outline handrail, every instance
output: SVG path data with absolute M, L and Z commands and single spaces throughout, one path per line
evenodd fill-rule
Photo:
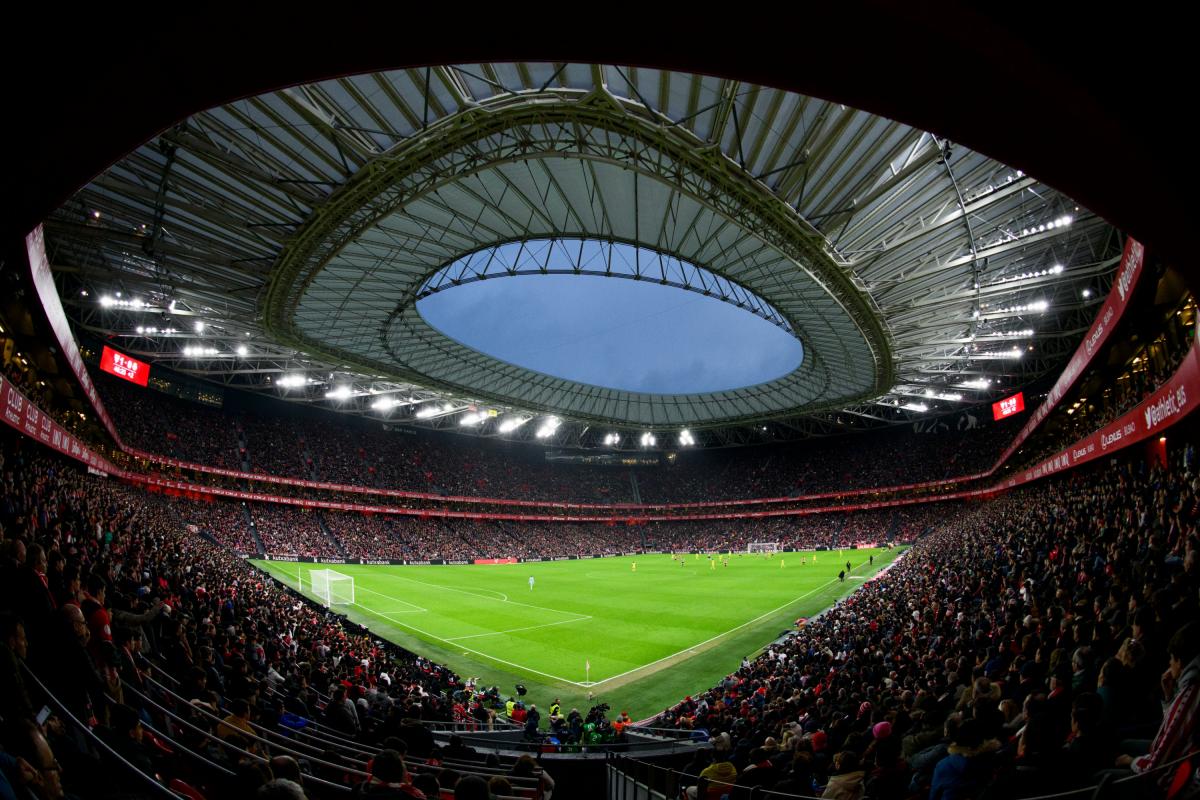
M 125 681 L 122 681 L 123 685 L 143 700 L 210 741 L 215 741 L 247 756 L 265 762 L 263 758 L 251 752 L 229 744 L 216 735 L 202 729 L 158 703 Z M 370 777 L 367 772 L 306 755 L 290 751 L 286 748 L 280 747 L 284 751 L 308 760 L 309 762 L 347 773 L 353 774 L 366 778 Z M 189 704 L 189 708 L 196 709 L 195 705 Z M 261 737 L 251 736 L 262 741 Z
M 153 793 L 158 796 L 178 800 L 180 796 L 161 784 L 153 777 L 146 774 L 128 761 L 93 731 L 90 727 L 79 720 L 41 681 L 33 672 L 24 661 L 18 660 L 21 668 L 27 677 L 31 678 L 43 694 L 74 727 L 81 731 L 103 751 L 145 782 L 154 787 Z
M 1195 749 L 1179 757 L 1145 772 L 1128 774 L 1119 778 L 1102 780 L 1096 784 L 1055 793 L 1026 797 L 1021 800 L 1056 800 L 1077 795 L 1084 795 L 1095 798 L 1103 798 L 1108 797 L 1103 792 L 1108 785 L 1122 785 L 1148 779 L 1150 776 L 1162 773 L 1200 754 L 1200 749 Z M 648 770 L 659 772 L 690 780 L 696 777 L 671 768 L 645 761 L 618 753 L 609 753 L 609 763 L 611 767 L 624 775 L 628 774 L 622 769 L 622 762 L 639 766 Z M 769 789 L 755 788 L 755 796 L 772 796 L 780 798 L 797 798 L 801 800 L 820 800 L 820 798 L 773 791 Z M 711 780 L 707 782 L 733 787 L 734 784 Z
M 179 751 L 184 753 L 193 759 L 202 763 L 210 769 L 222 774 L 226 777 L 236 777 L 236 773 L 221 765 L 211 760 L 202 754 L 192 750 L 168 734 L 157 729 L 143 720 L 141 723 L 145 729 L 149 731 L 157 737 L 169 743 Z
M 187 700 L 148 676 L 146 680 L 176 700 L 189 706 L 215 721 L 222 722 L 220 718 L 202 707 L 191 705 Z M 308 748 L 314 750 L 319 750 L 318 746 L 298 742 L 277 731 L 272 731 L 264 726 L 251 722 L 252 727 L 270 736 L 274 736 L 283 742 L 296 746 Z M 369 751 L 356 749 L 357 751 L 365 755 L 372 755 Z M 265 739 L 255 736 L 254 738 L 260 741 L 266 741 Z

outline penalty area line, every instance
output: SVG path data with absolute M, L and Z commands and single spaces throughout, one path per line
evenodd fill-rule
M 588 616 L 580 613 L 544 607 L 508 599 L 508 595 L 497 590 L 483 589 L 472 591 L 419 580 L 403 575 L 392 575 L 392 577 L 437 589 L 454 592 L 483 599 L 495 600 L 513 605 L 559 614 L 570 615 L 579 619 L 589 618 Z M 478 592 L 491 592 L 502 597 L 499 598 L 489 597 Z
M 388 613 L 409 613 L 426 612 L 429 610 L 405 600 L 382 593 L 364 586 L 357 587 L 358 591 L 362 591 L 369 592 L 378 596 L 404 604 L 411 607 L 414 611 L 397 611 Z
M 499 631 L 475 634 L 448 638 L 446 641 L 454 642 L 466 639 L 485 637 L 538 629 L 548 627 L 579 622 L 593 618 L 589 615 L 581 618 L 564 620 L 560 621 Z
M 560 682 L 578 686 L 583 685 L 578 682 L 574 681 L 493 656 L 481 651 L 475 650 L 402 621 L 393 619 L 394 613 L 390 612 L 380 612 L 363 605 L 355 603 L 362 608 L 385 619 L 393 624 L 405 628 L 434 640 L 476 655 L 485 659 Z

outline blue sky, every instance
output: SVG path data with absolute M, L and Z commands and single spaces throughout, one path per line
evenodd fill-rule
M 652 283 L 584 275 L 530 275 L 493 279 L 461 285 L 419 300 L 417 308 L 429 323 L 450 337 L 501 360 L 560 377 L 611 388 L 652 393 L 686 393 L 716 391 L 760 383 L 785 375 L 800 363 L 803 348 L 794 337 L 766 321 L 732 305 L 696 293 Z

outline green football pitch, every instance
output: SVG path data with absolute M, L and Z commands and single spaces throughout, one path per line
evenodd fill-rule
M 604 702 L 641 720 L 689 695 L 706 690 L 739 666 L 741 659 L 767 646 L 799 618 L 812 616 L 854 590 L 897 555 L 897 550 L 848 550 L 840 557 L 837 550 L 814 554 L 730 555 L 728 568 L 718 559 L 714 570 L 707 556 L 685 555 L 682 564 L 667 554 L 498 565 L 430 566 L 325 565 L 277 561 L 253 561 L 272 576 L 312 597 L 309 572 L 326 568 L 354 577 L 355 603 L 334 608 L 384 638 L 509 694 L 519 682 L 529 687 L 529 700 L 545 709 L 556 696 L 566 709 Z M 835 576 L 848 559 L 853 569 L 844 583 Z

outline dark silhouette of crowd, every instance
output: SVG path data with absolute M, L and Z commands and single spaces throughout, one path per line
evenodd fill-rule
M 661 725 L 705 731 L 717 748 L 694 765 L 690 780 L 778 790 L 840 798 L 1016 798 L 1066 791 L 1147 771 L 1154 774 L 1118 789 L 1120 797 L 1154 797 L 1179 777 L 1174 761 L 1196 751 L 1200 705 L 1200 537 L 1197 532 L 1199 477 L 1178 450 L 1169 468 L 1136 454 L 953 513 L 882 574 L 703 693 L 688 697 L 655 720 Z M 1196 767 L 1184 761 L 1185 785 Z
M 326 413 L 317 420 L 288 415 L 286 406 L 275 415 L 245 411 L 231 412 L 141 389 L 97 372 L 95 380 L 126 442 L 140 449 L 189 462 L 288 478 L 438 495 L 602 504 L 705 503 L 853 490 L 948 479 L 978 473 L 990 467 L 1016 429 L 1012 426 L 984 424 L 973 411 L 907 428 L 791 444 L 742 448 L 720 452 L 682 451 L 672 463 L 637 468 L 546 462 L 539 447 L 445 435 L 384 430 L 381 423 Z M 277 495 L 291 493 L 274 486 Z

